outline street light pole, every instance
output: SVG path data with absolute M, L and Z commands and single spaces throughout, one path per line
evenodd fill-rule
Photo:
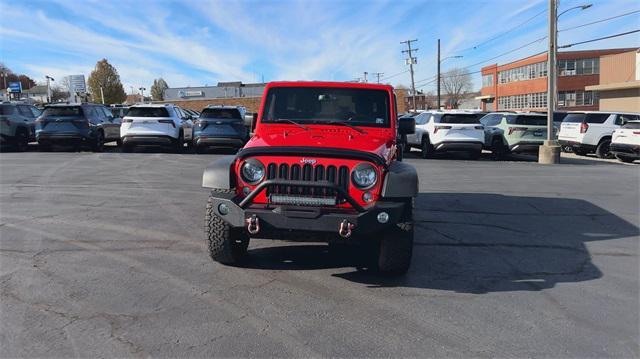
M 142 97 L 141 101 L 144 105 L 144 91 L 147 89 L 143 87 L 140 87 L 139 89 L 141 92 L 141 97 Z
M 438 56 L 437 77 L 437 83 L 438 81 L 437 90 L 437 109 L 440 110 L 441 102 L 441 94 L 440 90 L 441 80 L 441 63 L 448 59 L 453 58 L 460 58 L 464 57 L 460 55 L 454 56 L 449 56 L 442 59 L 440 59 L 440 39 L 438 39 Z
M 50 80 L 51 81 L 55 81 L 53 78 L 47 75 L 45 77 L 47 81 L 47 103 L 50 103 L 51 101 Z
M 100 86 L 101 98 L 103 106 L 105 103 L 103 88 L 103 86 Z
M 556 69 L 556 43 L 557 35 L 556 31 L 557 21 L 557 0 L 549 0 L 549 16 L 548 37 L 549 41 L 548 56 L 548 65 L 547 74 L 548 80 L 547 103 L 547 139 L 539 148 L 538 162 L 542 164 L 556 164 L 560 162 L 560 147 L 554 139 L 553 126 L 553 120 L 555 105 L 555 91 L 557 70 Z

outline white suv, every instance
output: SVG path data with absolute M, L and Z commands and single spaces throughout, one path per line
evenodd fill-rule
M 583 112 L 570 112 L 563 120 L 560 131 L 558 136 L 558 140 L 561 146 L 572 148 L 573 152 L 579 155 L 585 155 L 589 153 L 594 153 L 600 158 L 612 158 L 613 154 L 610 151 L 611 140 L 614 130 L 618 129 L 626 121 L 638 117 L 638 113 L 621 113 L 590 111 Z
M 429 112 L 422 112 L 415 116 L 416 126 L 415 133 L 408 135 L 406 139 L 407 149 L 414 147 L 421 149 L 423 158 L 428 158 L 436 152 L 447 152 L 452 151 L 467 152 L 472 158 L 477 159 L 481 154 L 484 143 L 484 128 L 478 119 L 483 115 L 470 112 L 456 111 L 431 111 Z
M 616 129 L 613 133 L 612 138 L 612 142 L 610 148 L 611 152 L 622 162 L 630 163 L 636 160 L 640 159 L 640 116 L 636 115 L 634 120 L 633 118 L 625 122 L 620 129 Z M 624 117 L 628 117 L 627 115 L 623 115 Z
M 179 152 L 183 150 L 185 142 L 189 146 L 191 142 L 193 130 L 192 117 L 188 115 L 177 106 L 170 104 L 161 104 L 159 105 L 137 105 L 130 107 L 122 121 L 120 132 L 123 152 L 130 152 L 134 146 L 146 146 L 150 145 L 159 146 L 170 146 L 174 148 Z

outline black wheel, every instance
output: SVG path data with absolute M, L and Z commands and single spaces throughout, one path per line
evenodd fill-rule
M 426 136 L 422 138 L 421 147 L 421 157 L 424 158 L 428 158 L 432 157 L 434 150 L 434 149 L 428 137 Z
M 246 255 L 250 239 L 244 228 L 234 228 L 225 222 L 215 213 L 216 209 L 213 205 L 212 197 L 210 197 L 206 206 L 205 225 L 205 237 L 210 257 L 215 261 L 225 264 L 238 264 Z M 231 190 L 215 190 L 212 192 L 231 192 Z
M 17 129 L 16 134 L 16 150 L 20 152 L 22 152 L 27 151 L 28 147 L 28 141 L 29 143 L 28 135 L 27 131 L 23 129 Z
M 184 141 L 183 132 L 181 131 L 177 140 L 175 144 L 176 147 L 175 150 L 176 153 L 182 153 L 184 149 Z
M 601 140 L 596 149 L 596 156 L 603 159 L 610 159 L 614 157 L 610 150 L 611 139 L 609 138 L 605 138 Z
M 414 227 L 412 214 L 413 210 L 413 200 L 409 199 L 401 222 L 389 228 L 382 233 L 377 245 L 377 269 L 381 274 L 396 275 L 401 275 L 407 272 L 411 263 L 414 235 Z
M 635 161 L 635 159 L 634 157 L 630 157 L 622 155 L 616 155 L 616 158 L 620 161 L 626 163 L 631 163 Z
M 410 153 L 411 151 L 411 146 L 408 144 L 406 135 L 402 135 L 402 141 L 403 149 L 404 153 Z
M 117 147 L 122 147 L 123 144 L 122 139 L 117 139 L 116 142 Z
M 497 137 L 495 137 L 492 141 L 491 148 L 492 156 L 491 156 L 493 160 L 500 160 L 504 158 L 506 154 L 506 148 L 501 138 Z
M 94 142 L 92 146 L 93 153 L 94 152 L 102 152 L 104 148 L 104 135 L 102 131 L 98 131 Z

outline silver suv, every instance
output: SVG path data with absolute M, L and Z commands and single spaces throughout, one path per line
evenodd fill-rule
M 29 142 L 35 140 L 35 135 L 34 124 L 37 117 L 40 116 L 40 111 L 35 107 L 31 105 L 18 103 L 6 102 L 0 104 L 0 147 L 12 146 L 19 151 L 26 151 Z

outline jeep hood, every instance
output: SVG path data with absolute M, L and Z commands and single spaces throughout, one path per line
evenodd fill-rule
M 267 147 L 296 147 L 345 149 L 366 152 L 377 155 L 388 161 L 391 150 L 392 142 L 388 140 L 388 130 L 376 129 L 362 127 L 366 134 L 364 134 L 349 128 L 315 128 L 309 127 L 309 130 L 299 129 L 292 129 L 289 127 L 280 131 L 270 131 L 267 133 L 259 133 L 253 136 L 244 148 Z

